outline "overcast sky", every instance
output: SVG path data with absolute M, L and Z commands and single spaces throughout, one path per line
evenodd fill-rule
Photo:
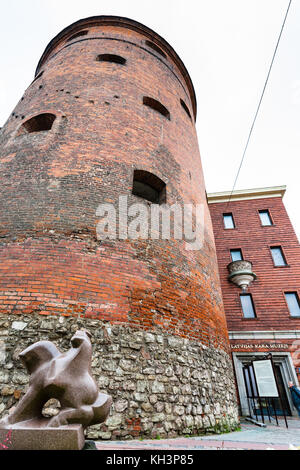
M 198 104 L 197 129 L 206 183 L 207 192 L 231 191 L 234 181 L 287 7 L 289 0 L 108 0 L 1 0 L 0 34 L 1 54 L 0 91 L 0 128 L 6 120 L 32 80 L 39 59 L 49 41 L 65 27 L 81 18 L 102 14 L 125 16 L 143 23 L 165 38 L 175 49 L 187 67 L 195 87 Z M 300 0 L 293 1 L 261 109 L 236 189 L 282 185 L 287 185 L 287 191 L 284 201 L 299 238 L 300 230 L 299 191 L 300 109 Z

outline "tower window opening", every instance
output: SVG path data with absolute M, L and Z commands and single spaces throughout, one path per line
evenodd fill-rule
M 166 185 L 160 178 L 153 174 L 149 172 L 142 170 L 135 170 L 134 173 L 132 194 L 139 197 L 146 199 L 146 200 L 156 204 L 162 204 L 166 202 Z
M 166 54 L 154 43 L 148 40 L 146 40 L 145 43 L 147 46 L 151 48 L 165 58 L 167 58 Z
M 45 113 L 33 117 L 27 121 L 23 123 L 19 131 L 18 135 L 22 135 L 26 134 L 51 130 L 51 129 L 56 118 L 57 117 L 53 114 L 49 113 Z
M 192 120 L 191 114 L 188 107 L 185 102 L 181 99 L 180 98 L 181 105 L 191 120 Z
M 127 64 L 126 63 L 126 59 L 118 55 L 110 54 L 102 54 L 97 56 L 96 60 L 100 62 L 108 62 L 115 63 L 123 65 Z
M 67 38 L 67 42 L 69 42 L 79 37 L 85 36 L 87 35 L 89 31 L 87 30 L 82 30 L 84 31 L 80 31 L 71 36 L 68 40 Z
M 148 97 L 143 97 L 143 103 L 144 105 L 149 107 L 156 111 L 165 117 L 169 120 L 171 120 L 170 113 L 167 108 L 158 101 L 152 98 Z

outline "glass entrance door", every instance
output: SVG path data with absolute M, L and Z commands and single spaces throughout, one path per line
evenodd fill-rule
M 243 365 L 243 373 L 249 408 L 251 417 L 258 419 L 261 414 L 265 416 L 272 415 L 282 416 L 284 414 L 287 416 L 291 416 L 291 412 L 282 375 L 281 367 L 280 364 L 275 364 L 275 375 L 277 382 L 282 403 L 282 407 L 279 398 L 276 398 L 268 400 L 259 398 L 253 367 L 252 363 Z
M 290 416 L 291 416 L 291 412 L 287 396 L 286 390 L 283 379 L 281 367 L 279 364 L 275 364 L 274 368 L 275 370 L 275 375 L 280 396 L 281 396 L 282 406 L 283 406 L 285 415 Z M 280 403 L 280 401 L 277 397 L 277 399 L 274 399 L 276 410 L 277 415 L 283 415 Z

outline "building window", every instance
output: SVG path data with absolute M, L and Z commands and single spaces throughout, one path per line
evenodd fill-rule
M 300 317 L 300 305 L 299 298 L 297 292 L 286 292 L 285 295 L 286 300 L 291 316 L 296 317 Z
M 53 114 L 49 113 L 46 113 L 35 116 L 23 123 L 19 130 L 18 135 L 22 135 L 32 133 L 47 131 L 51 130 L 51 129 L 56 118 L 57 117 Z
M 240 297 L 241 304 L 243 312 L 244 318 L 256 318 L 256 315 L 253 300 L 251 294 L 241 294 Z
M 126 64 L 126 59 L 118 55 L 110 54 L 102 54 L 97 56 L 96 61 L 103 62 L 109 62 L 124 65 Z
M 235 225 L 232 213 L 226 213 L 228 214 L 223 214 L 224 225 L 225 229 L 234 229 L 235 227 Z
M 262 226 L 272 226 L 273 224 L 272 220 L 270 216 L 270 214 L 268 210 L 260 210 L 259 213 L 260 218 Z
M 88 34 L 88 30 L 84 30 L 79 32 L 72 35 L 68 40 L 67 38 L 67 42 L 69 42 L 79 37 L 86 36 Z
M 232 261 L 232 262 L 237 261 L 243 260 L 243 257 L 241 249 L 232 249 L 234 250 L 230 250 Z
M 151 108 L 165 117 L 169 120 L 170 120 L 170 113 L 167 108 L 158 101 L 152 98 L 148 97 L 143 97 L 143 104 Z
M 192 120 L 192 118 L 188 107 L 185 102 L 181 99 L 180 98 L 181 105 L 182 107 L 185 111 L 191 120 Z
M 155 44 L 152 42 L 148 40 L 146 40 L 145 43 L 147 46 L 151 48 L 163 57 L 166 58 L 167 58 L 166 54 Z
M 279 246 L 275 247 L 272 247 L 270 248 L 274 264 L 274 265 L 279 267 L 282 266 L 287 266 L 287 264 L 281 247 Z
M 166 184 L 159 178 L 155 175 L 149 172 L 141 170 L 135 170 L 134 173 L 133 186 L 132 193 L 153 203 L 158 204 L 162 204 L 166 202 Z

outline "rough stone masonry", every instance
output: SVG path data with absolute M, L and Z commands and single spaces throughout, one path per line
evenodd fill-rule
M 173 335 L 167 335 L 161 330 L 149 332 L 136 330 L 126 326 L 115 325 L 111 326 L 98 320 L 76 319 L 61 317 L 44 318 L 34 315 L 26 315 L 21 318 L 16 315 L 1 315 L 0 320 L 1 369 L 0 376 L 1 387 L 0 412 L 13 406 L 26 388 L 29 377 L 16 356 L 31 343 L 47 339 L 54 342 L 62 350 L 68 350 L 70 337 L 80 328 L 87 328 L 93 335 L 93 374 L 97 381 L 101 392 L 109 393 L 114 398 L 111 414 L 104 424 L 89 428 L 88 437 L 94 439 L 128 439 L 141 436 L 156 437 L 173 437 L 179 434 L 192 435 L 208 431 L 217 432 L 235 428 L 238 418 L 236 408 L 232 404 L 232 399 L 235 393 L 234 378 L 230 368 L 230 360 L 226 352 L 207 347 Z M 55 414 L 55 403 L 44 408 L 46 413 Z

